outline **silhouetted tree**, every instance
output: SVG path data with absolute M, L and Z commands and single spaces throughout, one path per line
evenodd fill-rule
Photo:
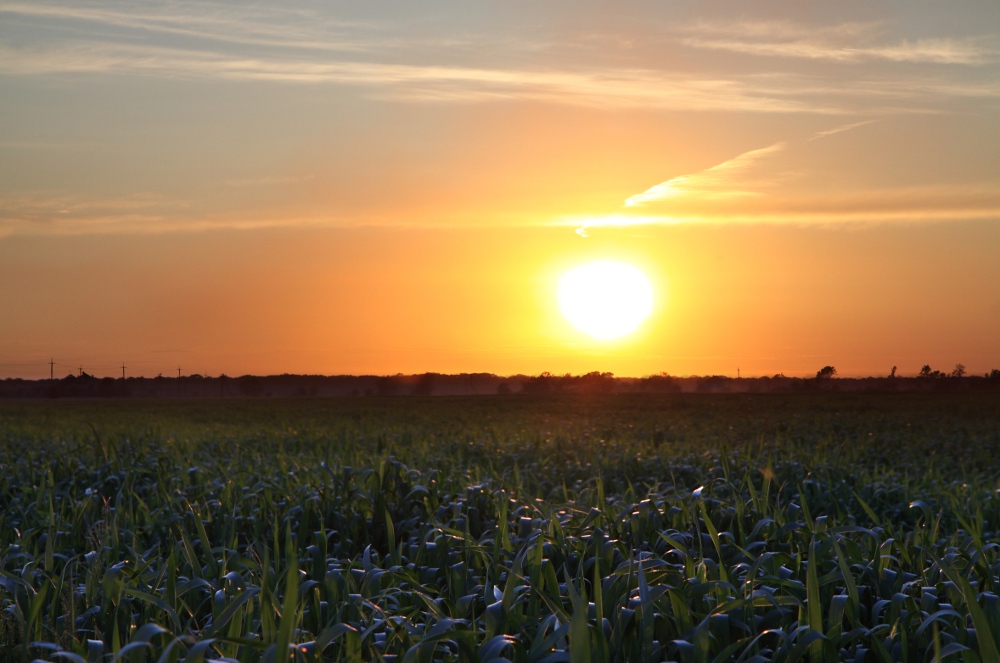
M 394 395 L 398 393 L 400 386 L 399 376 L 398 375 L 394 377 L 388 377 L 388 376 L 379 378 L 376 385 L 377 393 L 381 396 L 385 396 Z
M 988 376 L 990 380 L 1000 380 L 1000 369 L 992 369 Z
M 238 381 L 240 393 L 246 397 L 257 397 L 263 394 L 264 386 L 260 378 L 256 376 L 247 375 L 239 378 Z
M 641 379 L 639 385 L 640 391 L 661 392 L 681 392 L 681 387 L 677 380 L 664 371 L 657 375 L 652 375 Z
M 920 377 L 930 377 L 932 370 L 930 365 L 924 365 L 921 369 L 918 375 Z
M 897 366 L 894 365 L 891 370 L 889 377 L 892 378 L 896 378 Z
M 559 378 L 546 371 L 537 376 L 526 379 L 522 385 L 522 393 L 548 393 L 552 390 Z
M 426 373 L 419 376 L 416 383 L 413 387 L 411 394 L 419 396 L 429 396 L 433 394 L 434 386 L 436 380 L 436 374 L 432 373 Z
M 729 384 L 731 379 L 726 376 L 708 376 L 699 379 L 696 385 L 695 390 L 701 393 L 723 392 L 727 390 Z
M 966 374 L 966 368 L 962 363 L 956 364 L 954 369 L 949 376 L 956 378 L 963 378 Z
M 119 384 L 119 381 L 114 378 L 106 377 L 100 380 L 98 387 L 98 395 L 101 397 L 115 397 L 127 395 L 127 391 L 123 384 Z
M 818 371 L 815 378 L 820 379 L 831 378 L 837 374 L 837 371 L 835 367 L 828 364 Z
M 615 386 L 614 374 L 607 372 L 603 373 L 595 371 L 582 376 L 578 379 L 579 387 L 581 392 L 590 393 L 598 392 L 605 393 L 609 393 L 613 391 Z

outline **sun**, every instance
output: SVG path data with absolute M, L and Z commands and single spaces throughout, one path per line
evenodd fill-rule
M 653 310 L 653 290 L 647 277 L 635 266 L 621 262 L 609 260 L 601 260 L 576 267 L 564 273 L 559 282 L 558 299 L 561 312 L 575 328 L 598 340 L 611 340 L 623 337 L 635 331 Z

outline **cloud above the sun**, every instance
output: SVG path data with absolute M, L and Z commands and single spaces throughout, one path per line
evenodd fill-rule
M 812 142 L 876 123 L 877 118 L 830 127 L 797 142 L 784 141 L 744 152 L 702 170 L 673 177 L 625 199 L 620 209 L 605 215 L 559 220 L 558 224 L 575 226 L 578 234 L 586 238 L 593 229 L 701 223 L 718 224 L 763 224 L 832 225 L 848 223 L 925 222 L 976 220 L 1000 220 L 1000 191 L 995 186 L 971 184 L 947 184 L 919 187 L 878 187 L 840 192 L 810 185 L 823 180 L 823 173 L 798 171 L 781 167 L 775 158 L 785 151 L 806 152 Z

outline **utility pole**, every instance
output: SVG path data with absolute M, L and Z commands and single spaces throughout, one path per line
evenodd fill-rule
M 740 369 L 738 366 L 738 379 L 740 379 L 741 378 L 740 373 Z
M 79 376 L 82 377 L 82 372 L 83 374 L 82 368 L 82 364 L 79 368 Z
M 181 369 L 179 365 L 177 370 L 178 374 L 178 378 L 182 377 L 181 376 Z
M 124 363 L 122 365 L 122 379 L 125 380 L 125 371 L 126 367 Z
M 54 380 L 54 363 L 53 358 L 50 358 L 50 380 Z

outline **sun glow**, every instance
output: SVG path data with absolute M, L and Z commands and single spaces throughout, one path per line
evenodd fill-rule
M 639 269 L 630 264 L 607 260 L 602 260 L 577 267 L 568 271 L 561 277 L 558 288 L 558 300 L 562 313 L 575 328 L 599 340 L 611 340 L 623 337 L 635 331 L 653 310 L 653 292 L 649 281 Z

